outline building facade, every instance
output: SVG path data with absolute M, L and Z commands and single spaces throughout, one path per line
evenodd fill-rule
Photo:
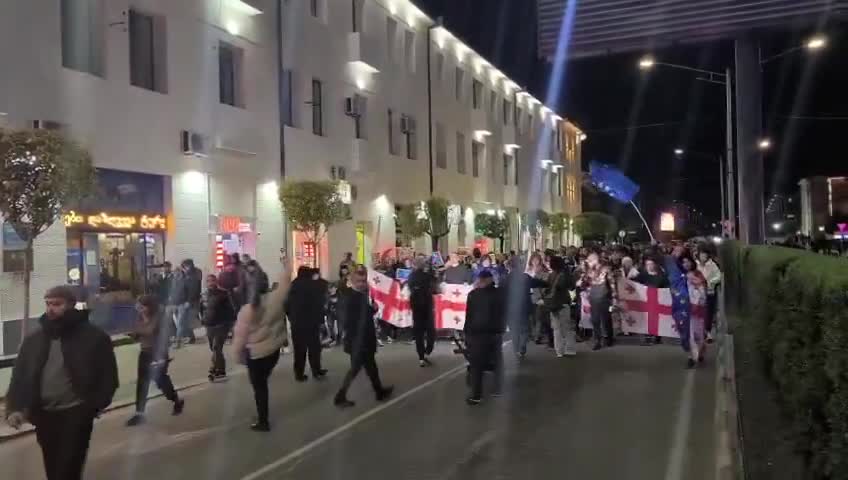
M 176 265 L 190 257 L 205 274 L 215 270 L 215 248 L 225 242 L 230 249 L 252 255 L 273 271 L 284 243 L 283 219 L 276 189 L 280 176 L 280 154 L 274 22 L 262 3 L 272 6 L 277 2 L 244 3 L 239 0 L 168 1 L 162 0 L 19 0 L 0 3 L 0 62 L 16 67 L 0 71 L 0 111 L 6 128 L 55 128 L 78 141 L 92 153 L 100 187 L 94 198 L 73 210 L 37 239 L 34 254 L 31 312 L 42 312 L 42 293 L 53 284 L 77 284 L 90 304 L 105 298 L 130 309 L 114 310 L 102 320 L 106 329 L 120 329 L 111 323 L 131 314 L 132 296 L 146 290 L 166 259 Z M 0 275 L 1 354 L 13 354 L 19 342 L 23 312 L 22 251 L 11 227 L 3 225 L 3 271 Z
M 184 0 L 16 0 L 0 4 L 0 62 L 16 67 L 0 71 L 0 126 L 11 128 L 52 128 L 78 141 L 93 155 L 100 187 L 92 199 L 68 209 L 62 219 L 36 240 L 30 311 L 41 311 L 41 292 L 55 284 L 76 284 L 89 304 L 121 304 L 98 320 L 109 330 L 120 330 L 138 293 L 149 290 L 163 263 L 191 258 L 205 274 L 219 269 L 221 252 L 249 253 L 274 275 L 283 248 L 300 263 L 320 262 L 327 277 L 335 276 L 334 264 L 349 250 L 364 264 L 399 245 L 395 216 L 397 205 L 422 202 L 432 195 L 450 200 L 452 229 L 439 247 L 444 251 L 475 247 L 492 248 L 493 242 L 477 236 L 473 220 L 478 213 L 508 216 L 511 226 L 506 248 L 516 249 L 528 246 L 528 227 L 521 224 L 521 214 L 533 209 L 574 214 L 580 213 L 580 143 L 585 137 L 579 128 L 552 111 L 407 0 Z M 309 246 L 298 232 L 287 232 L 277 190 L 282 180 L 339 180 L 351 209 L 351 219 L 333 227 L 321 246 Z M 20 338 L 23 312 L 22 245 L 9 225 L 3 225 L 0 283 L 0 355 L 15 353 Z M 430 242 L 420 238 L 413 247 L 426 251 Z M 554 246 L 550 234 L 544 231 L 544 246 Z
M 805 178 L 799 181 L 800 193 L 800 212 L 801 222 L 800 233 L 810 237 L 823 234 L 829 236 L 837 236 L 841 238 L 848 233 L 848 177 L 832 177 L 816 176 Z
M 580 213 L 580 145 L 585 134 L 551 110 L 407 0 L 357 0 L 339 5 L 326 0 L 287 1 L 284 11 L 284 85 L 281 93 L 285 128 L 286 176 L 295 179 L 341 179 L 351 185 L 352 220 L 332 228 L 320 252 L 325 271 L 347 251 L 356 252 L 357 261 L 368 263 L 399 245 L 395 216 L 397 205 L 421 202 L 432 195 L 446 198 L 452 205 L 453 228 L 440 247 L 444 251 L 480 246 L 491 249 L 494 242 L 476 236 L 473 217 L 481 213 L 509 216 L 511 227 L 507 248 L 517 249 L 528 244 L 520 213 L 533 209 L 574 214 Z M 305 263 L 314 252 L 295 232 L 293 242 L 295 257 Z M 430 241 L 422 238 L 413 245 L 419 250 L 428 250 Z

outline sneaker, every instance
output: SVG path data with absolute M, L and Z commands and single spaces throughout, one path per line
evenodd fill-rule
M 270 424 L 267 422 L 256 422 L 252 424 L 251 423 L 250 428 L 251 430 L 257 432 L 270 432 L 271 430 Z
M 466 404 L 470 406 L 475 406 L 480 404 L 482 399 L 469 397 L 469 398 L 466 399 Z
M 177 399 L 174 403 L 174 404 L 172 408 L 172 415 L 177 416 L 181 414 L 183 412 L 185 401 L 184 399 Z
M 566 357 L 574 357 L 578 354 L 576 352 L 572 351 L 568 351 L 564 353 L 565 358 Z
M 425 360 L 420 360 L 419 362 L 419 366 L 422 367 L 422 368 L 427 366 L 427 364 Z
M 337 397 L 334 401 L 334 405 L 340 409 L 351 408 L 355 406 L 355 403 L 351 401 L 346 398 L 341 398 Z
M 394 342 L 395 341 L 391 338 L 393 337 L 387 337 L 386 342 L 388 344 L 393 344 Z
M 557 356 L 555 357 L 559 358 L 563 358 L 565 355 L 566 354 L 559 353 L 555 355 Z
M 135 413 L 131 418 L 127 420 L 126 425 L 126 426 L 131 427 L 139 425 L 145 423 L 145 418 L 143 414 L 141 413 Z
M 302 383 L 308 381 L 308 376 L 304 374 L 305 375 L 296 375 L 295 378 L 296 381 Z
M 378 339 L 377 338 L 377 343 L 379 347 L 384 347 L 385 345 L 382 340 Z
M 691 358 L 690 357 L 687 361 L 686 365 L 686 369 L 691 369 L 695 368 L 696 364 L 695 360 Z
M 313 374 L 313 378 L 316 380 L 323 380 L 326 378 L 328 371 L 327 369 L 320 369 L 319 371 Z
M 394 391 L 394 386 L 387 386 L 389 387 L 385 387 L 376 395 L 377 401 L 381 402 L 386 400 L 390 398 L 392 395 Z

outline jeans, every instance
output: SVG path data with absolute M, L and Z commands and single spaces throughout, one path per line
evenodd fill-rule
M 222 326 L 207 327 L 207 338 L 210 350 L 212 354 L 209 370 L 210 374 L 224 374 L 226 371 L 226 363 L 223 351 L 224 345 L 229 333 L 229 325 L 220 325 Z
M 320 339 L 320 331 L 318 327 L 297 329 L 292 331 L 292 338 L 294 353 L 294 371 L 296 378 L 300 378 L 304 376 L 307 357 L 308 357 L 310 368 L 314 377 L 320 375 L 321 368 L 321 359 L 322 347 Z
M 280 355 L 279 351 L 275 351 L 273 354 L 259 359 L 248 359 L 247 364 L 249 379 L 254 391 L 254 396 L 257 412 L 257 422 L 267 424 L 269 419 L 269 395 L 268 380 L 274 368 L 279 360 Z
M 197 318 L 198 312 L 196 307 L 190 303 L 185 303 L 180 305 L 179 305 L 175 324 L 177 341 L 183 338 L 187 338 L 194 342 L 195 336 L 193 328 L 194 321 Z
M 558 356 L 567 355 L 572 355 L 576 353 L 576 334 L 570 310 L 567 306 L 555 312 L 551 312 L 550 317 L 555 351 Z
M 165 360 L 159 362 L 155 365 L 152 364 L 153 358 L 151 351 L 141 350 L 138 357 L 137 374 L 136 403 L 136 412 L 140 413 L 144 412 L 148 398 L 149 386 L 151 378 L 166 398 L 174 403 L 178 397 L 171 379 L 168 373 L 168 366 L 169 362 Z
M 704 330 L 705 334 L 711 334 L 713 327 L 717 310 L 717 299 L 718 301 L 717 293 L 707 294 L 707 312 L 705 320 Z
M 467 342 L 470 359 L 470 376 L 471 398 L 477 400 L 481 399 L 482 393 L 483 373 L 490 368 L 494 370 L 495 378 L 494 392 L 500 393 L 502 387 L 504 374 L 503 370 L 502 335 L 467 335 Z
M 511 327 L 513 348 L 517 355 L 525 355 L 527 350 L 527 345 L 530 334 L 530 319 L 534 316 L 527 314 L 526 318 L 520 314 L 520 318 L 516 320 Z
M 613 334 L 612 321 L 609 309 L 611 305 L 610 300 L 605 297 L 598 298 L 590 297 L 591 315 L 591 320 L 593 328 L 593 336 L 596 344 L 600 344 L 605 337 L 609 343 L 613 340 Z
M 90 408 L 84 405 L 73 407 L 62 410 L 40 412 L 38 418 L 34 419 L 37 441 L 41 448 L 47 480 L 81 480 L 93 427 L 94 413 Z
M 336 401 L 342 401 L 346 399 L 349 388 L 353 381 L 362 369 L 364 368 L 371 382 L 375 394 L 380 395 L 383 391 L 383 387 L 379 376 L 379 372 L 375 358 L 374 353 L 363 353 L 361 354 L 351 354 L 350 358 L 351 362 L 351 366 L 344 378 L 342 385 L 337 393 L 335 397 Z

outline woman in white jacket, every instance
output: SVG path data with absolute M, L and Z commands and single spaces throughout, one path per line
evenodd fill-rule
M 717 289 L 722 279 L 722 274 L 720 269 L 708 251 L 700 250 L 698 257 L 698 270 L 702 273 L 706 280 L 707 284 L 707 315 L 705 323 L 705 329 L 708 343 L 713 343 L 712 330 L 717 310 Z
M 268 407 L 269 399 L 268 380 L 280 357 L 280 350 L 288 337 L 285 315 L 283 305 L 291 284 L 291 272 L 285 260 L 277 288 L 269 292 L 257 292 L 254 302 L 244 305 L 240 311 L 234 328 L 233 349 L 239 356 L 239 361 L 246 364 L 254 395 L 257 411 L 257 421 L 250 426 L 252 430 L 260 432 L 270 432 Z

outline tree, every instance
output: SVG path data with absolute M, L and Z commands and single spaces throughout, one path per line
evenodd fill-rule
M 450 233 L 451 226 L 457 223 L 458 218 L 452 218 L 449 201 L 440 197 L 432 197 L 422 203 L 422 209 L 424 221 L 424 232 L 431 237 L 431 247 L 434 252 L 439 249 L 439 240 Z
M 522 224 L 532 240 L 534 250 L 537 245 L 543 229 L 549 226 L 550 222 L 550 216 L 544 211 L 540 209 L 535 209 L 524 213 L 522 217 Z
M 315 244 L 316 262 L 320 266 L 320 242 L 327 233 L 329 227 L 348 218 L 349 212 L 339 193 L 337 182 L 329 181 L 293 181 L 284 183 L 280 190 L 280 198 L 288 220 L 294 229 L 305 234 L 308 241 Z
M 409 245 L 416 239 L 421 237 L 426 233 L 424 220 L 422 216 L 419 204 L 403 204 L 398 206 L 397 219 L 396 218 L 397 226 L 400 231 L 402 243 Z
M 560 212 L 549 215 L 549 228 L 556 237 L 560 246 L 563 242 L 563 235 L 569 228 L 570 216 L 565 213 Z
M 504 241 L 509 229 L 509 223 L 508 218 L 504 215 L 494 215 L 483 213 L 475 215 L 475 228 L 478 233 L 488 238 L 500 240 L 500 251 L 503 252 L 504 248 Z
M 575 217 L 573 227 L 576 233 L 583 238 L 594 237 L 601 237 L 605 240 L 611 235 L 615 234 L 617 230 L 617 223 L 614 217 L 601 212 L 584 212 Z
M 34 240 L 60 218 L 63 208 L 92 194 L 96 187 L 96 174 L 90 154 L 77 143 L 66 138 L 56 131 L 44 130 L 0 130 L 0 213 L 5 221 L 11 225 L 17 235 L 25 242 L 24 267 L 24 311 L 23 334 L 26 334 L 30 311 L 30 289 Z

